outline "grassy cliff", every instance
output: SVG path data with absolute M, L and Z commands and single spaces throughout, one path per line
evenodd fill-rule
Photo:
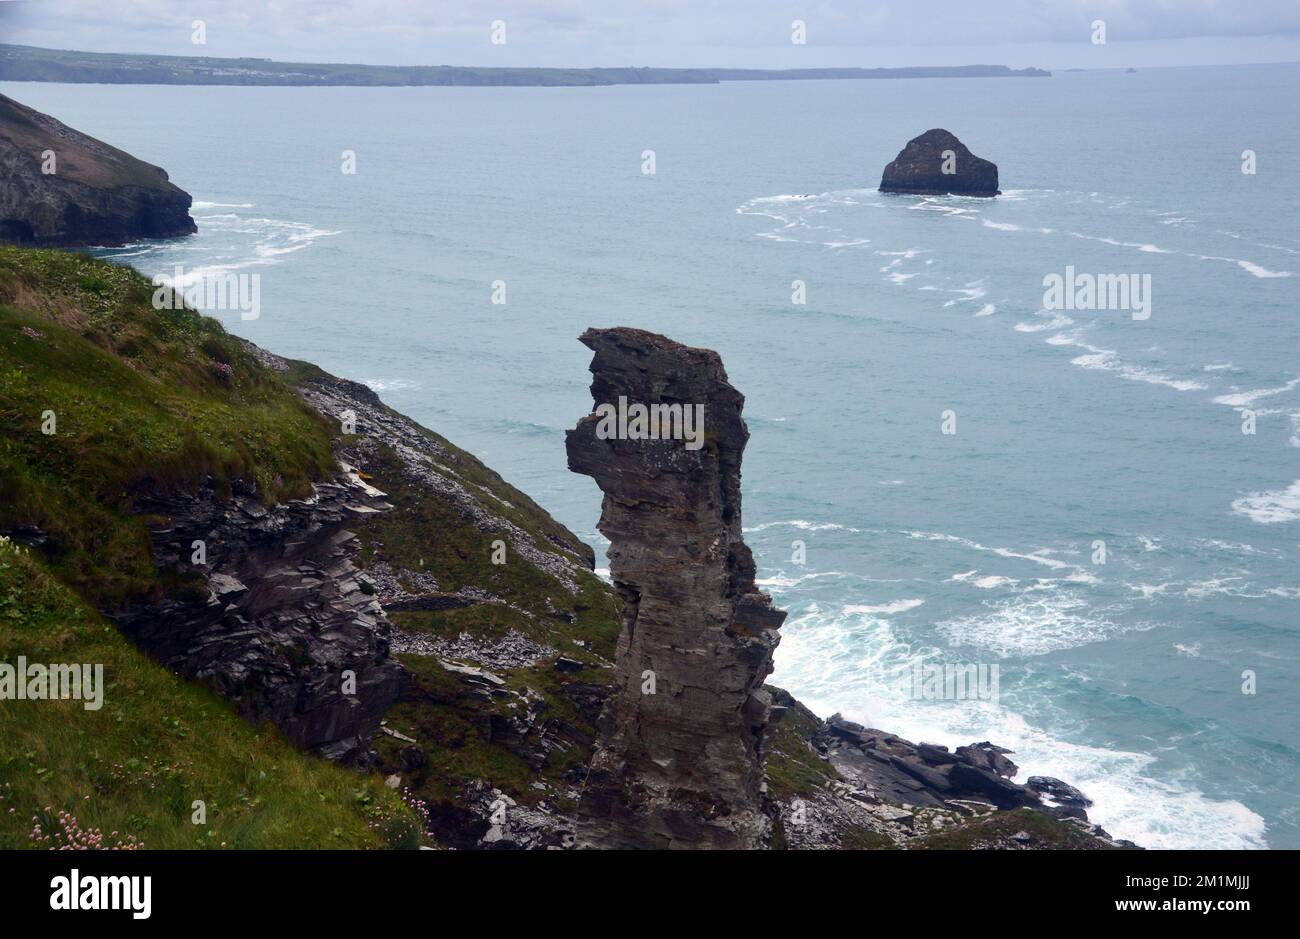
M 546 654 L 517 668 L 499 668 L 509 693 L 482 696 L 443 666 L 466 656 L 411 647 L 396 656 L 410 671 L 409 690 L 390 715 L 391 727 L 419 742 L 421 766 L 402 766 L 402 739 L 382 734 L 376 741 L 383 775 L 396 772 L 456 830 L 465 825 L 467 788 L 483 783 L 535 803 L 538 778 L 560 781 L 590 754 L 595 706 L 580 713 L 564 687 L 607 683 L 603 662 L 612 655 L 618 627 L 617 597 L 590 570 L 590 550 L 534 503 L 469 454 L 307 363 L 279 360 L 226 333 L 218 322 L 189 310 L 154 310 L 152 285 L 136 272 L 72 253 L 0 246 L 0 499 L 0 532 L 11 534 L 0 573 L 0 616 L 16 625 L 0 640 L 0 661 L 102 662 L 109 685 L 103 710 L 83 713 L 78 702 L 1 702 L 0 784 L 4 784 L 3 845 L 23 845 L 37 811 L 73 811 L 83 824 L 134 835 L 150 847 L 226 844 L 235 847 L 405 844 L 411 814 L 375 771 L 363 776 L 293 752 L 271 727 L 246 727 L 226 701 L 175 676 L 137 651 L 100 614 L 204 591 L 203 579 L 156 566 L 150 528 L 163 521 L 140 511 L 143 496 L 213 487 L 220 495 L 251 485 L 265 503 L 304 497 L 315 483 L 335 476 L 342 456 L 388 495 L 392 511 L 353 521 L 361 542 L 360 567 L 387 575 L 386 591 L 456 599 L 450 607 L 392 612 L 398 630 L 421 641 L 453 641 L 466 632 L 485 642 L 524 637 Z M 342 402 L 369 409 L 370 423 L 347 435 L 308 392 L 316 388 L 362 395 Z M 515 734 L 502 731 L 523 700 L 537 702 L 546 719 Z M 572 729 L 561 750 L 531 755 L 558 721 Z M 191 801 L 203 798 L 218 823 L 196 830 L 189 821 Z M 428 472 L 415 477 L 395 447 L 409 455 L 413 443 L 428 454 Z M 553 659 L 562 654 L 586 666 L 578 675 L 556 672 Z M 374 425 L 382 419 L 408 434 L 400 445 Z M 493 564 L 494 543 L 510 542 L 509 562 Z
M 137 843 L 146 848 L 373 848 L 417 846 L 420 839 L 420 818 L 373 774 L 364 775 L 296 752 L 269 726 L 251 727 L 233 713 L 230 704 L 200 686 L 182 680 L 135 649 L 107 622 L 56 578 L 33 553 L 7 540 L 0 541 L 0 662 L 102 664 L 103 670 L 102 707 L 88 711 L 83 700 L 0 700 L 0 849 L 52 846 L 61 835 L 70 840 L 97 839 L 107 848 Z

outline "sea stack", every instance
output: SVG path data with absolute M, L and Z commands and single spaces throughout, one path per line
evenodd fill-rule
M 117 246 L 143 238 L 162 238 L 192 234 L 198 229 L 189 214 L 191 196 L 169 181 L 167 172 L 73 129 L 54 119 L 0 94 L 0 243 L 48 247 Z
M 998 167 L 994 163 L 976 156 L 953 134 L 943 129 L 932 129 L 917 137 L 913 138 L 885 168 L 879 190 L 888 193 L 935 195 L 951 194 L 986 197 L 999 195 Z
M 764 738 L 772 712 L 770 695 L 763 689 L 784 616 L 754 584 L 755 563 L 742 537 L 740 471 L 748 431 L 742 416 L 744 397 L 730 384 L 717 352 L 684 346 L 658 334 L 627 328 L 586 330 L 580 340 L 596 353 L 590 367 L 596 410 L 566 435 L 569 469 L 593 477 L 604 493 L 599 529 L 610 541 L 611 576 L 625 606 L 617 648 L 614 687 L 602 717 L 600 735 L 579 806 L 578 844 L 614 848 L 753 848 L 765 844 L 770 823 L 762 808 Z M 685 415 L 702 417 L 702 434 L 688 422 Z M 647 407 L 648 420 L 638 421 L 637 404 Z M 626 422 L 610 417 L 615 409 L 630 416 Z

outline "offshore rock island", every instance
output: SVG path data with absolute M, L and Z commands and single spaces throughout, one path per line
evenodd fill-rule
M 954 135 L 945 129 L 932 129 L 909 141 L 902 151 L 884 169 L 879 191 L 889 193 L 933 195 L 958 195 L 992 197 L 1000 194 L 997 165 L 976 156 Z

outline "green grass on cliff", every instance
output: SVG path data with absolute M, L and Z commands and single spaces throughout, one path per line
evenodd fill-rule
M 187 309 L 155 311 L 150 303 L 155 288 L 139 273 L 73 253 L 0 247 L 0 419 L 6 431 L 0 442 L 0 530 L 33 525 L 48 534 L 47 559 L 58 575 L 102 609 L 160 586 L 151 560 L 145 519 L 130 514 L 137 493 L 149 487 L 193 491 L 208 477 L 224 492 L 235 478 L 253 481 L 266 501 L 307 494 L 311 481 L 333 469 L 329 428 L 282 377 L 263 366 L 214 320 Z
M 283 377 L 265 367 L 215 321 L 190 310 L 154 310 L 152 285 L 136 272 L 73 253 L 0 247 L 0 524 L 0 531 L 37 527 L 46 541 L 28 552 L 5 542 L 0 560 L 0 662 L 103 663 L 107 688 L 103 709 L 89 712 L 77 701 L 0 701 L 0 848 L 32 846 L 33 815 L 47 828 L 61 812 L 71 813 L 82 829 L 99 829 L 111 844 L 133 837 L 149 848 L 411 847 L 419 839 L 419 824 L 398 796 L 377 780 L 299 753 L 270 726 L 252 728 L 212 692 L 177 677 L 139 652 L 96 612 L 175 585 L 153 564 L 147 518 L 137 514 L 137 495 L 146 490 L 195 491 L 208 480 L 223 494 L 235 480 L 251 481 L 268 502 L 308 494 L 312 480 L 334 472 L 330 428 Z M 195 800 L 206 803 L 206 824 L 191 822 Z
M 156 571 L 138 495 L 153 489 L 193 491 L 208 478 L 222 495 L 238 480 L 252 481 L 267 502 L 305 495 L 312 480 L 333 473 L 333 426 L 301 401 L 296 386 L 326 375 L 307 363 L 292 363 L 286 373 L 267 368 L 215 321 L 188 310 L 153 310 L 154 287 L 136 272 L 72 253 L 0 247 L 0 457 L 0 531 L 39 528 L 46 541 L 26 554 L 22 569 L 44 593 L 67 607 L 46 613 L 19 589 L 11 561 L 9 605 L 0 611 L 26 624 L 27 636 L 0 643 L 0 661 L 60 654 L 63 660 L 120 662 L 108 672 L 122 676 L 103 711 L 85 718 L 66 702 L 47 705 L 0 703 L 0 780 L 22 826 L 0 829 L 0 846 L 23 844 L 32 812 L 50 805 L 55 813 L 90 795 L 81 823 L 134 835 L 151 847 L 189 847 L 198 836 L 242 847 L 370 843 L 371 835 L 345 823 L 368 818 L 376 805 L 373 783 L 289 751 L 270 728 L 249 731 L 219 699 L 156 668 L 92 613 L 184 585 L 175 576 Z M 579 593 L 513 554 L 506 565 L 490 564 L 492 534 L 481 531 L 455 500 L 410 484 L 392 452 L 381 448 L 367 469 L 395 509 L 355 525 L 364 546 L 362 559 L 435 575 L 442 590 L 482 588 L 508 601 L 441 613 L 395 614 L 409 628 L 455 636 L 462 630 L 493 637 L 513 628 L 577 658 L 612 657 L 620 619 L 616 594 L 590 572 L 575 570 Z M 462 787 L 485 779 L 526 801 L 539 798 L 530 784 L 540 776 L 555 780 L 590 754 L 582 745 L 560 754 L 538 774 L 496 737 L 492 723 L 500 704 L 475 698 L 430 659 L 410 656 L 417 690 L 389 715 L 390 723 L 416 737 L 428 758 L 427 768 L 406 778 L 441 811 L 463 813 Z M 489 512 L 527 531 L 541 551 L 585 550 L 571 533 L 480 461 L 429 430 L 424 433 L 443 451 L 442 468 Z M 595 733 L 565 699 L 559 684 L 579 679 L 554 674 L 548 662 L 506 676 L 518 692 L 528 686 L 585 733 Z M 218 835 L 197 835 L 187 827 L 192 790 L 209 790 L 208 807 L 223 807 Z M 322 808 L 320 824 L 294 819 L 317 804 L 339 792 L 356 802 Z M 386 773 L 399 768 L 393 737 L 376 739 Z M 581 680 L 608 680 L 604 670 L 588 669 Z M 74 639 L 102 643 L 83 652 Z M 147 687 L 145 673 L 168 688 Z M 50 412 L 55 433 L 41 432 Z
M 785 799 L 809 795 L 825 787 L 828 782 L 840 778 L 839 773 L 813 749 L 810 741 L 818 729 L 819 720 L 800 706 L 789 710 L 777 724 L 768 744 L 764 768 L 769 791 L 774 798 Z
M 612 658 L 621 620 L 618 599 L 610 587 L 587 570 L 573 572 L 580 592 L 571 594 L 555 577 L 507 551 L 506 564 L 492 564 L 493 542 L 504 535 L 480 530 L 451 499 L 433 498 L 405 478 L 396 455 L 382 446 L 366 468 L 394 506 L 394 511 L 372 517 L 355 526 L 364 544 L 362 563 L 380 556 L 393 567 L 432 574 L 444 592 L 455 592 L 464 587 L 478 587 L 506 600 L 510 605 L 495 604 L 436 613 L 392 614 L 402 626 L 452 637 L 465 630 L 481 636 L 499 636 L 511 629 L 584 659 L 586 655 L 573 641 L 579 638 L 604 657 Z M 434 434 L 429 436 L 450 455 L 446 469 L 491 512 L 528 532 L 540 550 L 561 553 L 554 543 L 576 543 L 576 539 L 533 502 L 475 459 Z
M 915 849 L 948 850 L 973 850 L 1005 847 L 1018 844 L 1012 836 L 1020 835 L 1028 846 L 1038 849 L 1093 850 L 1114 850 L 1070 822 L 1056 819 L 1029 808 L 991 813 L 980 818 L 967 820 L 960 825 L 928 836 L 911 847 Z
M 68 812 L 81 832 L 99 831 L 106 847 L 137 840 L 147 849 L 212 848 L 366 848 L 415 847 L 419 841 L 419 819 L 373 774 L 365 775 L 295 751 L 271 726 L 250 727 L 222 700 L 200 686 L 185 682 L 135 649 L 115 629 L 53 577 L 29 551 L 0 540 L 0 663 L 82 663 L 103 664 L 105 689 L 100 710 L 86 710 L 82 701 L 0 700 L 0 849 L 49 846 L 32 840 L 33 818 L 50 834 L 52 820 Z M 193 822 L 196 800 L 206 804 L 204 824 Z

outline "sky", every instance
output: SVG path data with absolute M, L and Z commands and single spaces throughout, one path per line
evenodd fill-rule
M 0 41 L 97 52 L 266 57 L 280 60 L 415 65 L 738 67 L 771 68 L 991 64 L 1052 69 L 1200 65 L 1300 61 L 1300 0 L 485 0 L 0 0 Z M 203 20 L 206 43 L 193 43 L 195 20 Z M 795 20 L 804 23 L 805 43 L 792 42 Z M 1097 20 L 1105 23 L 1105 43 L 1095 42 Z

